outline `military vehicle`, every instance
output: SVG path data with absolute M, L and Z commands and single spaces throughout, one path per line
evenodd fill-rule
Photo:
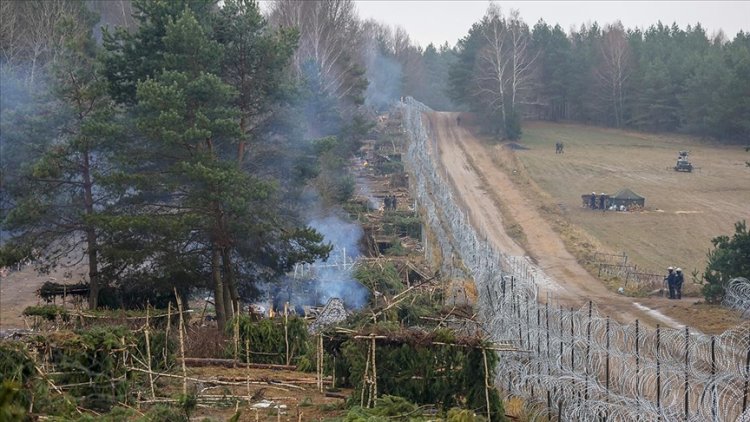
M 674 170 L 677 171 L 688 172 L 692 172 L 693 166 L 688 159 L 689 151 L 679 151 L 679 155 L 677 159 L 676 165 L 674 166 Z

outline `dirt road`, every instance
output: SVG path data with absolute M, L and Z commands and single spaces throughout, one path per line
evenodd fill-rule
M 588 273 L 566 249 L 560 237 L 516 186 L 506 173 L 493 162 L 486 146 L 464 127 L 456 124 L 457 113 L 435 112 L 428 115 L 431 128 L 437 140 L 440 162 L 448 177 L 462 206 L 468 211 L 473 225 L 503 251 L 512 255 L 522 255 L 527 253 L 554 283 L 540 292 L 539 297 L 545 301 L 548 293 L 554 298 L 554 303 L 567 307 L 579 308 L 592 300 L 598 307 L 600 312 L 624 323 L 630 323 L 637 319 L 651 326 L 658 324 L 678 328 L 682 323 L 648 306 L 651 299 L 641 300 L 618 295 L 610 291 L 597 279 Z M 512 218 L 521 228 L 526 237 L 527 252 L 505 233 L 501 208 L 505 208 Z M 686 300 L 683 306 L 691 305 Z

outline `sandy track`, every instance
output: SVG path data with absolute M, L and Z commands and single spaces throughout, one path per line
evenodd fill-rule
M 506 234 L 502 226 L 503 217 L 500 208 L 494 201 L 493 196 L 502 201 L 515 222 L 519 224 L 527 237 L 528 253 L 543 271 L 557 283 L 544 291 L 540 291 L 539 297 L 544 301 L 548 292 L 554 297 L 554 303 L 562 306 L 579 308 L 591 300 L 596 304 L 602 314 L 611 316 L 621 322 L 628 323 L 638 319 L 649 325 L 661 324 L 677 328 L 676 321 L 642 305 L 636 305 L 633 299 L 612 293 L 598 280 L 589 274 L 565 248 L 559 236 L 503 171 L 492 161 L 490 152 L 469 130 L 456 124 L 457 113 L 435 112 L 428 115 L 431 128 L 437 140 L 441 166 L 446 173 L 461 204 L 469 213 L 472 223 L 481 234 L 485 235 L 500 249 L 511 255 L 523 255 L 523 249 Z

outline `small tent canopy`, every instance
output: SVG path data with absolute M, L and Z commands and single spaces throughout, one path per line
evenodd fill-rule
M 626 207 L 636 206 L 643 207 L 645 206 L 645 198 L 635 193 L 629 189 L 623 188 L 609 198 L 609 204 L 618 207 L 622 205 Z

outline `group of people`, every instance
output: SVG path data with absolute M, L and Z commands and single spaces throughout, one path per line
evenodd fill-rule
M 606 211 L 607 207 L 607 203 L 608 195 L 602 192 L 601 195 L 597 195 L 596 192 L 592 192 L 592 193 L 589 197 L 589 208 L 594 209 L 600 209 Z
M 668 269 L 668 273 L 664 280 L 667 285 L 669 293 L 669 299 L 681 299 L 681 294 L 684 278 L 681 268 L 673 268 L 671 265 Z
M 562 142 L 556 142 L 556 154 L 563 154 L 564 152 L 564 143 Z
M 396 210 L 397 208 L 397 199 L 395 195 L 386 195 L 384 198 L 384 209 L 387 210 Z

